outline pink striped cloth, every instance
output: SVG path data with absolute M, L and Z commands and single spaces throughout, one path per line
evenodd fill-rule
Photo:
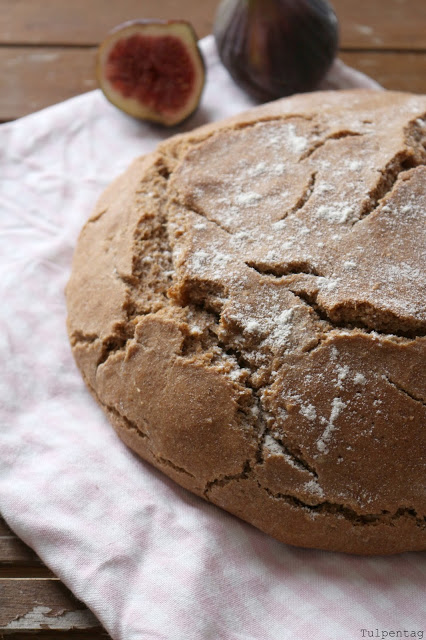
M 363 558 L 287 547 L 180 488 L 125 448 L 87 392 L 72 359 L 65 328 L 64 288 L 77 235 L 101 191 L 136 156 L 150 150 L 170 132 L 133 121 L 108 104 L 99 92 L 92 92 L 0 128 L 1 183 L 0 188 L 0 287 L 2 304 L 0 314 L 0 511 L 13 529 L 97 616 L 115 640 L 355 640 L 367 637 L 423 637 L 426 625 L 426 556 L 420 552 L 385 558 Z M 211 37 L 202 42 L 208 69 L 208 82 L 200 109 L 184 128 L 236 113 L 253 103 L 234 85 L 218 61 Z M 369 83 L 367 79 L 339 66 L 338 76 L 344 85 Z

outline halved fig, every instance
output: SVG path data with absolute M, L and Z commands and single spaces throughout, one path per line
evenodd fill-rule
M 194 112 L 199 103 L 205 79 L 205 65 L 197 43 L 197 37 L 190 23 L 183 21 L 138 20 L 124 23 L 115 28 L 100 45 L 97 56 L 97 76 L 100 87 L 109 101 L 123 111 L 137 118 L 161 123 L 167 126 L 172 126 L 181 122 Z

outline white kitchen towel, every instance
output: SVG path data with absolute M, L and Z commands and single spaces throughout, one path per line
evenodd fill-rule
M 87 391 L 74 363 L 66 335 L 64 289 L 69 276 L 72 253 L 80 229 L 104 187 L 138 155 L 149 151 L 172 131 L 134 121 L 111 106 L 97 90 L 0 128 L 0 359 L 0 511 L 14 531 L 36 550 L 42 559 L 97 616 L 115 640 L 354 640 L 369 637 L 419 637 L 426 626 L 426 556 L 420 552 L 384 558 L 365 558 L 287 547 L 184 490 L 130 452 L 121 442 Z M 182 131 L 236 113 L 254 104 L 233 82 L 220 64 L 211 37 L 201 42 L 209 74 L 200 110 L 178 130 Z M 375 85 L 366 78 L 344 68 L 344 84 Z M 412 634 L 399 636 L 383 635 L 392 631 Z

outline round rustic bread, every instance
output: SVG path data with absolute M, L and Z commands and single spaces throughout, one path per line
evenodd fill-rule
M 287 544 L 364 554 L 383 554 L 426 549 L 426 490 L 425 331 L 426 97 L 390 92 L 349 91 L 306 94 L 264 105 L 226 121 L 171 138 L 151 154 L 135 161 L 125 174 L 108 188 L 80 235 L 67 292 L 69 334 L 75 358 L 89 388 L 126 444 L 178 483 Z

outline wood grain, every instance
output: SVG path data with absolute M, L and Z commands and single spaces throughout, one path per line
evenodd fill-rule
M 51 579 L 33 579 L 0 579 L 0 633 L 37 631 L 41 629 L 64 630 L 75 629 L 79 630 L 100 629 L 100 624 L 93 614 L 80 602 L 73 596 L 59 580 Z
M 35 634 L 38 640 L 55 640 L 59 637 L 68 640 L 108 640 L 109 636 L 96 619 L 71 593 L 43 564 L 34 551 L 17 538 L 0 516 L 0 640 L 34 640 Z
M 0 0 L 0 121 L 11 120 L 95 88 L 94 59 L 97 44 L 111 27 L 125 20 L 148 15 L 159 18 L 180 17 L 190 19 L 201 37 L 210 32 L 218 0 L 181 0 L 177 2 L 169 0 L 146 1 L 142 6 L 140 0 L 123 0 L 118 3 L 107 0 L 40 0 L 34 3 L 27 0 Z M 426 0 L 358 0 L 334 0 L 334 5 L 341 24 L 342 57 L 345 61 L 369 74 L 387 88 L 426 93 Z M 418 53 L 409 53 L 414 48 Z
M 88 631 L 72 630 L 47 630 L 23 632 L 10 630 L 2 633 L 0 630 L 0 640 L 111 640 L 109 635 L 105 630 L 101 629 L 92 629 Z
M 18 538 L 12 531 L 0 516 L 0 577 L 4 577 L 5 569 L 9 570 L 13 567 L 20 568 L 23 566 L 28 567 L 39 567 L 43 564 L 34 551 Z
M 426 0 L 331 0 L 339 19 L 341 30 L 341 44 L 342 48 L 389 50 L 426 50 Z
M 0 514 L 0 536 L 4 535 L 8 535 L 12 534 L 12 532 Z
M 4 535 L 0 533 L 0 567 L 6 565 L 23 566 L 38 566 L 42 564 L 35 552 L 26 545 L 18 538 L 12 534 L 6 534 Z
M 40 0 L 33 2 L 26 0 L 0 0 L 0 43 L 82 45 L 97 45 L 110 29 L 124 21 L 138 18 L 179 19 L 187 19 L 193 24 L 200 38 L 210 33 L 217 4 L 217 0 L 160 0 L 145 2 L 138 0 L 122 0 L 115 2 L 108 0 L 57 0 Z
M 380 52 L 361 52 L 342 52 L 341 57 L 344 62 L 354 67 L 372 77 L 384 87 L 388 89 L 417 93 L 422 94 L 426 94 L 426 52 L 417 54 L 405 52 L 406 53 Z
M 38 566 L 30 565 L 19 565 L 11 564 L 0 565 L 0 579 L 8 578 L 12 579 L 23 578 L 55 578 L 54 573 L 41 562 Z
M 190 20 L 200 37 L 210 34 L 218 0 L 159 0 L 153 1 L 125 0 L 116 3 L 109 0 L 41 0 L 34 2 L 27 0 L 0 0 L 0 44 L 30 44 L 96 45 L 110 28 L 126 20 L 141 18 L 180 18 Z M 425 25 L 426 21 L 426 0 L 332 0 L 341 25 L 341 40 L 343 48 L 394 49 L 426 49 Z
M 57 102 L 61 101 L 92 89 L 96 87 L 94 59 L 96 49 L 90 48 L 65 50 L 49 47 L 39 47 L 35 48 L 21 47 L 6 48 L 2 47 L 0 51 L 0 119 L 4 121 L 25 115 Z

